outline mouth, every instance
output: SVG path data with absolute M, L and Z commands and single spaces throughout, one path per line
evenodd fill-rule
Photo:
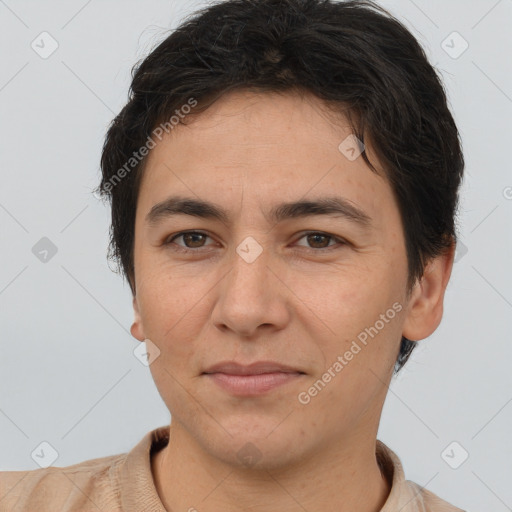
M 230 394 L 238 396 L 256 396 L 261 395 L 282 386 L 296 381 L 303 376 L 305 372 L 287 365 L 269 361 L 261 361 L 253 363 L 249 365 L 242 365 L 232 361 L 217 364 L 207 369 L 202 375 Z

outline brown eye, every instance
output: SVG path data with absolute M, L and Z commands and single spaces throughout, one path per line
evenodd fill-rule
M 311 235 L 307 235 L 308 242 L 313 245 L 314 248 L 323 248 L 327 247 L 329 243 L 329 239 L 333 239 L 330 236 L 321 234 L 309 234 Z
M 201 247 L 206 235 L 205 235 L 201 233 L 197 233 L 193 232 L 194 233 L 188 233 L 181 235 L 186 246 L 190 248 L 194 248 Z
M 185 252 L 189 251 L 192 252 L 196 249 L 200 249 L 206 246 L 204 243 L 207 238 L 211 238 L 206 234 L 201 232 L 191 231 L 186 232 L 182 232 L 175 235 L 168 239 L 164 243 L 165 245 L 174 246 L 174 250 Z M 174 241 L 179 239 L 183 239 L 183 245 Z
M 300 240 L 306 238 L 308 246 L 305 248 L 315 250 L 326 249 L 330 249 L 335 247 L 337 242 L 342 245 L 345 245 L 345 241 L 337 237 L 325 233 L 317 232 L 311 232 L 303 235 Z M 332 240 L 336 243 L 331 244 Z

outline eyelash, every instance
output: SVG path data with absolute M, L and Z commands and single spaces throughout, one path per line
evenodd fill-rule
M 164 245 L 169 246 L 172 244 L 176 246 L 172 249 L 177 252 L 186 253 L 198 253 L 203 247 L 193 249 L 174 244 L 174 239 L 175 240 L 188 234 L 193 234 L 202 235 L 211 238 L 208 234 L 200 231 L 184 231 L 173 235 L 164 242 Z M 349 243 L 343 239 L 327 233 L 312 231 L 304 233 L 297 241 L 301 240 L 301 239 L 311 235 L 318 235 L 327 237 L 338 242 L 342 246 L 349 245 Z M 323 248 L 305 248 L 306 250 L 317 253 L 321 251 L 325 252 L 341 248 L 334 246 L 330 246 Z

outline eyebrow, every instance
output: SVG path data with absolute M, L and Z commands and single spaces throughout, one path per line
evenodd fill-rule
M 265 217 L 269 221 L 277 223 L 290 219 L 301 218 L 312 216 L 329 216 L 337 218 L 344 218 L 366 229 L 372 227 L 372 220 L 370 216 L 343 197 L 322 197 L 322 198 L 283 203 L 273 207 Z M 178 215 L 187 215 L 200 218 L 218 220 L 225 224 L 230 224 L 229 213 L 220 206 L 210 202 L 193 198 L 178 196 L 171 196 L 153 206 L 146 216 L 146 223 L 151 226 L 155 226 L 165 219 Z

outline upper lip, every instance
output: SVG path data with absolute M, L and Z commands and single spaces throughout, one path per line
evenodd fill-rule
M 297 369 L 274 361 L 260 361 L 245 365 L 231 361 L 224 361 L 211 366 L 202 373 L 223 373 L 233 375 L 252 375 L 277 372 L 290 373 L 305 373 Z

